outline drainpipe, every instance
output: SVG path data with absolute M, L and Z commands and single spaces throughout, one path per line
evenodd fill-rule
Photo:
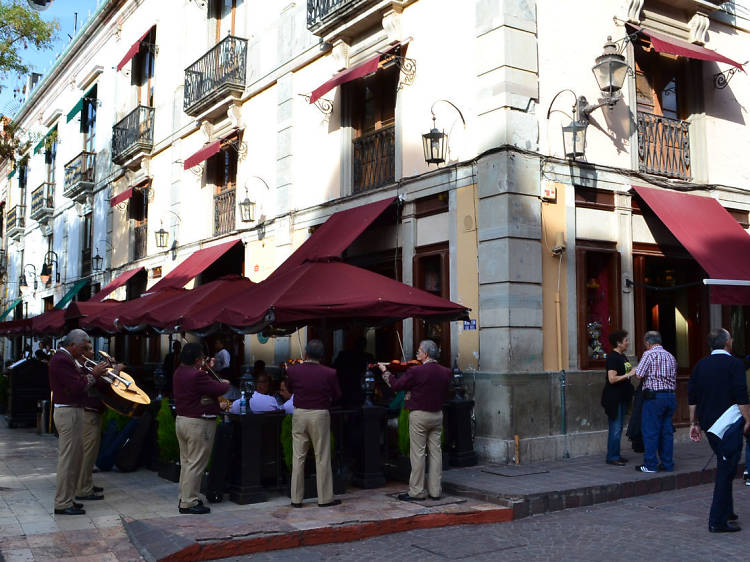
M 557 365 L 559 373 L 560 386 L 561 426 L 561 432 L 564 438 L 564 447 L 563 458 L 569 458 L 566 418 L 566 374 L 564 369 L 562 348 L 563 344 L 562 337 L 561 310 L 560 285 L 561 277 L 561 269 L 562 261 L 565 249 L 564 235 L 560 234 L 557 243 L 552 250 L 553 255 L 559 259 L 558 266 L 558 270 L 557 289 L 555 293 L 556 331 L 557 341 Z

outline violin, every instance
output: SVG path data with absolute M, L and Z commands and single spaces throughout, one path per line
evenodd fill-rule
M 368 368 L 377 373 L 381 372 L 378 366 L 382 365 L 386 367 L 386 370 L 392 373 L 400 373 L 404 372 L 410 368 L 416 366 L 421 365 L 421 362 L 415 359 L 407 361 L 402 361 L 395 359 L 388 363 L 380 362 L 368 365 Z

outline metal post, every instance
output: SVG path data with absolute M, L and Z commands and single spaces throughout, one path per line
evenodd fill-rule
M 570 458 L 568 447 L 566 420 L 566 388 L 567 384 L 566 379 L 566 373 L 564 369 L 560 371 L 561 405 L 561 432 L 564 438 L 564 449 L 563 458 Z

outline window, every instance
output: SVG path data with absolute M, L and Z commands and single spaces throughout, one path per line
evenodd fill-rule
M 605 355 L 610 349 L 608 338 L 611 331 L 621 328 L 619 277 L 620 263 L 619 254 L 613 245 L 586 241 L 577 241 L 577 255 L 578 335 L 579 361 L 581 369 L 590 369 L 605 368 Z
M 128 218 L 133 221 L 133 232 L 134 236 L 133 251 L 133 260 L 141 259 L 147 255 L 148 214 L 148 187 L 144 188 L 135 188 L 133 194 L 128 203 Z
M 441 297 L 450 299 L 449 282 L 449 261 L 447 244 L 442 243 L 416 249 L 414 260 L 414 286 Z M 414 318 L 414 350 L 416 350 L 421 340 L 430 339 L 436 342 L 440 348 L 440 363 L 447 366 L 451 366 L 450 331 L 450 322 L 436 322 Z
M 95 147 L 96 116 L 97 106 L 97 88 L 95 87 L 91 92 L 88 97 L 84 98 L 81 114 L 81 131 L 84 135 L 83 140 L 83 148 L 84 152 L 95 153 Z M 87 170 L 89 166 L 84 166 Z
M 237 164 L 237 150 L 227 145 L 217 154 L 209 159 L 207 165 L 208 181 L 214 185 L 214 234 L 218 235 L 228 233 L 235 229 L 235 215 Z
M 46 170 L 46 181 L 51 184 L 55 184 L 55 168 L 56 162 L 57 140 L 57 133 L 55 129 L 50 135 L 46 142 L 45 158 Z
M 421 198 L 415 200 L 415 218 L 422 218 L 446 212 L 448 212 L 449 208 L 448 193 L 444 192 L 438 194 Z
M 132 60 L 131 82 L 136 88 L 136 105 L 143 105 L 149 107 L 154 107 L 152 79 L 154 75 L 156 34 L 156 27 L 153 27 L 141 42 L 141 47 Z
M 215 28 L 215 42 L 218 43 L 223 38 L 222 31 L 224 36 L 229 35 L 235 35 L 235 28 L 237 4 L 237 0 L 210 0 L 208 13 L 208 17 L 214 20 Z
M 42 299 L 43 303 L 43 311 L 46 312 L 53 310 L 54 306 L 53 300 L 54 296 L 48 296 L 50 297 L 45 297 Z
M 81 260 L 81 278 L 91 274 L 92 270 L 92 254 L 93 232 L 93 213 L 87 213 L 83 219 L 83 238 Z
M 350 107 L 350 123 L 353 133 L 353 182 L 352 191 L 356 193 L 379 187 L 395 181 L 395 114 L 396 96 L 399 72 L 395 65 L 380 70 L 371 76 L 347 84 L 347 94 Z

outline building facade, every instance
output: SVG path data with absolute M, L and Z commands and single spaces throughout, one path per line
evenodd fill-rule
M 607 333 L 622 326 L 638 341 L 647 329 L 661 329 L 684 374 L 703 352 L 703 335 L 712 326 L 727 325 L 737 332 L 736 343 L 747 354 L 747 308 L 710 303 L 701 266 L 633 187 L 717 199 L 735 221 L 748 228 L 750 168 L 737 157 L 750 143 L 743 100 L 750 90 L 746 74 L 731 71 L 749 49 L 750 8 L 745 2 L 618 0 L 589 3 L 542 0 L 426 0 L 349 0 L 292 2 L 105 0 L 14 117 L 27 136 L 15 163 L 3 163 L 5 277 L 3 310 L 16 306 L 7 318 L 37 315 L 68 297 L 85 299 L 118 275 L 143 267 L 113 298 L 135 298 L 197 250 L 237 238 L 245 243 L 201 273 L 189 286 L 234 273 L 262 281 L 332 213 L 393 196 L 398 200 L 346 250 L 343 259 L 470 306 L 472 321 L 440 324 L 413 320 L 366 333 L 370 350 L 382 360 L 413 353 L 420 338 L 432 337 L 441 344 L 443 362 L 461 367 L 476 403 L 476 448 L 484 457 L 508 463 L 515 455 L 514 436 L 519 436 L 522 462 L 605 450 L 606 419 L 599 404 Z M 603 93 L 591 71 L 609 35 L 629 67 L 621 91 L 598 109 Z M 244 337 L 244 359 L 278 361 L 297 356 L 308 330 L 289 338 Z M 427 163 L 424 137 L 432 129 L 446 134 L 444 162 Z M 584 148 L 572 151 L 561 140 L 571 119 L 587 132 Z M 336 350 L 346 345 L 347 333 L 321 334 L 309 329 Z M 140 348 L 145 359 L 157 360 L 165 338 Z

